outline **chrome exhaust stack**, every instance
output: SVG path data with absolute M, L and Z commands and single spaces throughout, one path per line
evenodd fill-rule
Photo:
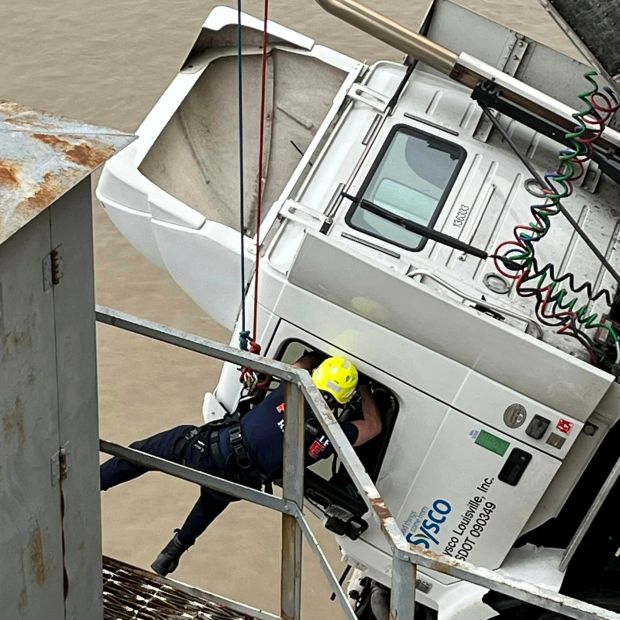
M 457 54 L 385 16 L 353 0 L 315 0 L 326 11 L 391 46 L 415 58 L 446 75 L 450 75 L 456 66 L 458 59 Z

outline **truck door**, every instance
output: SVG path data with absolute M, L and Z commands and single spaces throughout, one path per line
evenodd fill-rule
M 393 397 L 396 411 L 384 429 L 388 441 L 377 444 L 381 452 L 375 462 L 375 484 L 408 541 L 427 549 L 490 568 L 499 567 L 521 532 L 559 467 L 561 461 L 501 430 L 423 392 L 374 366 L 368 354 L 359 355 L 362 345 L 354 342 L 337 347 L 281 320 L 267 355 L 291 362 L 304 350 L 313 349 L 329 354 L 343 354 L 355 364 L 361 374 Z M 385 580 L 391 565 L 390 549 L 378 525 L 367 513 L 361 499 L 356 493 L 355 498 L 341 507 L 368 521 L 368 528 L 353 540 L 345 535 L 339 541 L 345 553 Z M 337 504 L 338 493 L 351 495 L 351 482 L 323 464 L 319 464 L 315 472 L 322 477 L 324 488 Z M 328 519 L 337 512 L 338 506 L 320 505 L 309 494 L 312 507 Z M 439 580 L 450 584 L 454 579 L 431 572 Z M 463 385 L 469 380 L 466 373 Z

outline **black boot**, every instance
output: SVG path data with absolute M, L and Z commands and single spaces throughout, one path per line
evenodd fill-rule
M 175 535 L 159 554 L 155 560 L 151 565 L 152 570 L 160 575 L 164 576 L 172 572 L 177 568 L 180 557 L 190 547 L 180 541 L 178 534 L 178 530 L 175 530 Z

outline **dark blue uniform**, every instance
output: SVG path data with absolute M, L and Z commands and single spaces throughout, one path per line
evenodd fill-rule
M 240 422 L 244 437 L 250 446 L 263 474 L 270 478 L 278 477 L 282 467 L 283 457 L 283 438 L 285 405 L 284 398 L 284 386 L 282 385 L 267 396 L 263 401 L 244 416 Z M 321 432 L 315 437 L 311 438 L 311 443 L 307 448 L 306 465 L 331 456 L 334 452 L 328 437 Z M 354 424 L 347 422 L 342 424 L 342 428 L 350 443 L 354 444 L 358 436 L 358 429 Z
M 243 436 L 264 477 L 271 479 L 279 477 L 283 462 L 284 398 L 283 384 L 266 396 L 264 400 L 243 416 L 240 422 Z M 188 455 L 183 445 L 191 446 L 188 450 L 200 449 L 200 445 L 188 443 L 185 438 L 198 428 L 194 426 L 183 425 L 133 443 L 129 447 L 163 458 L 184 464 L 188 463 L 204 472 L 221 475 L 222 471 L 215 463 L 209 452 L 208 446 L 197 455 Z M 236 498 L 201 488 L 201 495 L 178 533 L 179 539 L 187 546 L 191 546 L 195 541 L 232 500 L 237 502 Z M 101 489 L 105 490 L 139 476 L 149 470 L 115 456 L 100 467 Z M 309 439 L 306 457 L 306 465 L 331 456 L 334 451 L 328 438 L 321 433 Z M 237 464 L 231 454 L 228 427 L 220 431 L 219 444 L 220 452 L 226 463 L 227 473 L 234 473 Z M 342 423 L 342 428 L 349 441 L 354 444 L 358 435 L 358 429 L 353 423 Z

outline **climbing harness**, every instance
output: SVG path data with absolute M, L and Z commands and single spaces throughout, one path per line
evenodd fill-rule
M 266 373 L 259 373 L 247 367 L 240 368 L 240 380 L 248 394 L 252 394 L 258 391 L 265 391 L 271 383 L 272 379 L 271 375 Z M 257 355 L 261 353 L 261 347 L 255 340 L 249 340 L 249 342 L 246 350 Z
M 220 419 L 192 429 L 181 439 L 175 449 L 175 456 L 181 460 L 184 465 L 200 470 L 203 459 L 208 453 L 211 464 L 210 470 L 214 475 L 253 488 L 259 489 L 263 487 L 269 489 L 270 485 L 265 476 L 260 472 L 258 463 L 243 437 L 240 424 L 240 415 L 236 412 L 227 415 Z M 228 442 L 229 454 L 225 456 L 221 448 L 221 433 L 228 431 Z M 231 468 L 231 459 L 236 466 Z

